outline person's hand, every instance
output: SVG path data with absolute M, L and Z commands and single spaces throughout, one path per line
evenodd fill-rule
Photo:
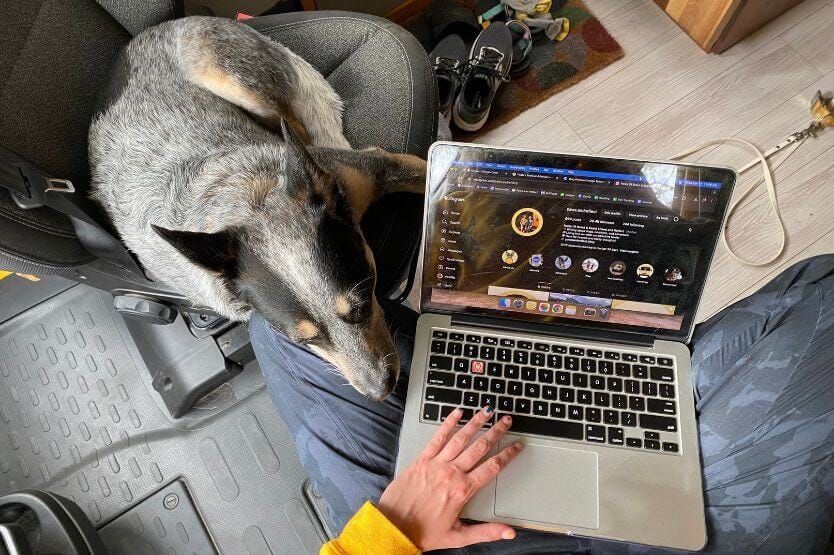
M 461 522 L 458 515 L 469 499 L 500 472 L 522 449 L 522 444 L 516 442 L 480 464 L 482 459 L 511 426 L 511 417 L 505 416 L 479 438 L 472 442 L 475 435 L 493 415 L 492 407 L 488 407 L 478 412 L 464 427 L 455 433 L 455 428 L 461 417 L 460 408 L 453 411 L 444 421 L 417 460 L 400 475 L 395 478 L 383 493 L 377 508 L 422 551 L 437 549 L 460 547 L 475 543 L 515 538 L 515 532 L 510 526 L 498 523 L 467 525 Z

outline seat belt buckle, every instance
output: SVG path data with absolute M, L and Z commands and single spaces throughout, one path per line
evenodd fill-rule
M 45 177 L 38 171 L 33 168 L 28 168 L 26 164 L 17 164 L 18 174 L 15 185 L 10 191 L 11 196 L 16 205 L 22 209 L 30 209 L 42 207 L 46 204 L 46 195 L 50 192 L 69 194 L 75 193 L 76 189 L 70 180 L 58 178 Z

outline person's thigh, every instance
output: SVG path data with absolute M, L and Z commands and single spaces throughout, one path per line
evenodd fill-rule
M 249 328 L 253 347 L 273 403 L 290 430 L 300 459 L 308 473 L 317 493 L 324 498 L 334 530 L 340 530 L 365 501 L 377 501 L 393 475 L 407 382 L 407 373 L 413 341 L 414 314 L 406 309 L 387 306 L 386 310 L 402 363 L 401 377 L 393 393 L 383 402 L 372 401 L 361 395 L 328 363 L 304 348 L 292 342 L 257 315 L 252 316 Z

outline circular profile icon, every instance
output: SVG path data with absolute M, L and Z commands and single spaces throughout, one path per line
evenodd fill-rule
M 671 266 L 664 270 L 664 281 L 671 283 L 675 283 L 683 279 L 683 272 L 679 267 L 675 266 Z
M 619 260 L 614 262 L 609 266 L 609 270 L 612 275 L 616 276 L 620 276 L 624 274 L 627 268 L 624 262 Z
M 565 255 L 560 255 L 555 259 L 554 263 L 556 268 L 560 270 L 566 270 L 570 268 L 572 264 L 572 260 L 569 256 Z
M 638 266 L 636 272 L 639 278 L 643 279 L 647 279 L 651 277 L 654 272 L 654 267 L 650 264 L 646 263 Z
M 518 255 L 516 251 L 508 249 L 502 253 L 502 259 L 505 264 L 515 264 L 518 259 Z
M 543 265 L 544 259 L 542 254 L 535 254 L 531 256 L 529 260 L 530 266 L 535 267 L 539 267 Z
M 518 210 L 513 214 L 511 222 L 512 228 L 518 235 L 525 236 L 531 236 L 536 234 L 543 228 L 543 218 L 541 213 L 537 210 L 533 208 L 523 208 Z
M 582 269 L 587 273 L 592 273 L 597 271 L 599 267 L 599 263 L 596 259 L 592 258 L 586 258 L 582 263 Z

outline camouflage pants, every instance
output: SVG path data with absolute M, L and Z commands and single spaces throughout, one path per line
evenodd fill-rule
M 713 553 L 822 553 L 834 519 L 834 266 L 834 254 L 799 262 L 749 297 L 738 302 L 697 327 L 692 343 L 693 379 L 700 438 L 709 540 L 705 551 Z M 324 361 L 290 342 L 255 316 L 250 327 L 253 344 L 274 403 L 293 434 L 298 452 L 318 492 L 326 499 L 334 528 L 339 530 L 365 500 L 376 501 L 392 476 L 406 384 L 404 376 L 393 395 L 382 403 L 370 403 L 330 372 L 323 370 Z M 669 552 L 658 548 L 521 531 L 515 540 L 472 546 L 453 552 L 466 553 L 614 553 Z M 406 362 L 413 333 L 413 315 L 397 306 L 386 308 L 395 326 L 395 338 Z

